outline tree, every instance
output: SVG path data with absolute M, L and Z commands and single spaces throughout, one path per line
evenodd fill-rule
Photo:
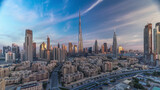
M 120 67 L 123 67 L 121 63 L 118 63 L 119 68 Z
M 119 67 L 114 67 L 113 70 L 117 70 L 118 68 Z

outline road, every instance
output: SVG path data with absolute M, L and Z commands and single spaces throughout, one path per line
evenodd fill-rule
M 109 75 L 110 74 L 104 75 L 105 76 L 96 80 L 92 80 L 91 82 L 84 84 L 81 85 L 71 89 L 74 90 L 82 90 L 87 88 L 88 90 L 88 87 L 93 87 L 94 86 L 98 87 L 103 84 L 99 84 L 100 81 L 102 81 L 106 79 L 112 78 L 123 75 L 128 74 L 132 74 L 141 73 L 147 71 L 151 71 L 158 70 L 160 69 L 151 69 L 147 70 L 143 70 L 133 71 L 121 73 L 117 74 Z M 95 88 L 89 88 L 93 90 Z M 98 83 L 98 86 L 95 85 L 97 85 Z
M 17 87 L 17 85 L 9 85 L 11 86 L 7 86 L 6 85 L 5 90 L 15 90 Z
M 59 82 L 58 70 L 59 72 L 62 66 L 62 64 L 59 64 L 53 71 L 49 80 L 49 82 L 50 82 L 48 86 L 49 88 L 46 89 L 49 90 L 61 90 L 58 88 L 62 86 L 61 85 Z

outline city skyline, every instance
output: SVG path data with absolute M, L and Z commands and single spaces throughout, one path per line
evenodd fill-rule
M 0 49 L 4 46 L 9 46 L 13 43 L 18 44 L 22 49 L 24 41 L 24 33 L 27 28 L 33 30 L 33 41 L 37 43 L 38 48 L 42 42 L 46 42 L 47 34 L 51 39 L 51 45 L 57 45 L 58 43 L 68 45 L 68 41 L 74 44 L 78 45 L 77 41 L 78 39 L 78 28 L 79 16 L 78 12 L 81 11 L 82 26 L 84 47 L 93 46 L 95 40 L 99 40 L 98 41 L 99 46 L 104 43 L 108 43 L 108 46 L 112 45 L 112 39 L 114 30 L 116 30 L 118 46 L 119 45 L 125 46 L 125 49 L 132 49 L 136 48 L 141 50 L 143 46 L 143 31 L 144 27 L 147 23 L 152 22 L 153 28 L 158 21 L 159 20 L 154 18 L 159 16 L 158 5 L 153 1 L 136 1 L 134 2 L 130 0 L 127 1 L 121 0 L 119 2 L 99 0 L 89 1 L 83 1 L 83 3 L 78 4 L 75 9 L 71 10 L 72 7 L 76 6 L 71 4 L 69 0 L 55 1 L 57 3 L 61 3 L 65 4 L 64 10 L 56 11 L 55 9 L 62 7 L 64 5 L 59 5 L 52 7 L 53 2 L 49 0 L 45 2 L 44 1 L 40 2 L 26 2 L 22 0 L 16 1 L 18 2 L 9 0 L 7 1 L 1 0 L 0 13 L 0 23 L 3 27 L 0 27 L 1 32 L 0 33 L 1 36 L 0 41 L 5 43 L 0 44 Z M 129 9 L 122 8 L 123 5 L 129 5 L 126 3 L 133 3 L 129 6 L 125 6 Z M 14 13 L 9 18 L 6 16 L 9 16 L 9 13 Z M 11 9 L 8 9 L 11 4 L 14 7 Z M 30 7 L 29 4 L 33 4 L 33 7 Z M 13 9 L 18 9 L 17 13 Z M 135 7 L 136 3 L 136 8 L 133 9 L 133 5 Z M 118 12 L 115 8 L 119 8 Z M 118 13 L 123 10 L 125 12 Z M 103 11 L 104 15 L 100 15 Z M 117 13 L 120 15 L 113 15 Z M 134 20 L 140 18 L 140 20 Z M 107 2 L 109 4 L 107 7 Z M 18 14 L 21 16 L 19 18 Z M 11 27 L 6 27 L 9 25 Z M 14 24 L 11 22 L 15 22 Z M 14 35 L 11 33 L 15 33 Z M 41 8 L 39 7 L 44 6 Z
M 160 90 L 160 0 L 0 0 L 0 74 L 0 90 Z

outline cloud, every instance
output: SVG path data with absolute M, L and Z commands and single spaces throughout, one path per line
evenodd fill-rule
M 71 22 L 67 22 L 65 27 L 64 28 L 64 32 L 67 32 L 70 28 L 71 30 Z
M 32 26 L 32 28 L 40 27 L 44 26 L 43 27 L 50 25 L 56 24 L 62 22 L 72 19 L 79 17 L 79 13 L 78 15 L 79 12 L 78 11 L 75 13 L 67 16 L 59 17 L 54 16 L 53 12 L 51 12 L 47 13 L 48 18 L 45 19 L 36 25 Z M 97 0 L 97 1 L 90 6 L 90 7 L 83 11 L 82 10 L 81 16 L 88 12 L 98 5 L 98 4 L 102 2 L 104 0 Z M 67 4 L 68 2 L 68 0 L 64 0 L 64 3 Z M 42 16 L 44 16 L 43 14 Z
M 159 8 L 160 11 L 160 0 L 153 0 Z
M 65 17 L 57 20 L 57 22 L 61 22 L 71 19 L 79 17 L 79 16 L 78 12 L 79 14 L 78 10 L 77 12 L 71 15 Z M 104 0 L 98 0 L 94 3 L 88 8 L 84 11 L 82 11 L 81 15 L 83 15 L 91 10 L 95 7 Z M 65 1 L 68 2 L 68 0 Z
M 82 13 L 84 14 L 88 12 L 98 5 L 98 4 L 102 2 L 104 0 L 98 0 L 87 9 Z
M 130 12 L 125 14 L 118 17 L 119 19 L 110 20 L 106 22 L 102 22 L 106 24 L 100 24 L 100 28 L 99 26 L 95 26 L 99 28 L 93 28 L 93 31 L 89 33 L 86 33 L 85 38 L 87 38 L 86 40 L 87 45 L 91 45 L 94 44 L 94 40 L 92 39 L 96 39 L 101 43 L 105 41 L 110 44 L 112 44 L 112 34 L 110 35 L 110 32 L 114 32 L 113 31 L 116 26 L 117 32 L 118 44 L 121 45 L 125 46 L 126 49 L 137 48 L 135 49 L 143 50 L 143 31 L 145 24 L 147 24 L 149 22 L 153 23 L 153 28 L 155 23 L 160 22 L 157 20 L 160 20 L 160 12 L 157 12 L 157 7 L 151 5 L 146 8 L 145 7 L 141 9 L 137 10 L 134 10 Z M 110 37 L 106 37 L 105 36 L 104 34 L 105 32 L 106 36 L 109 36 Z M 108 26 L 109 22 L 112 25 Z M 90 42 L 89 44 L 89 40 L 91 40 Z M 102 37 L 100 36 L 104 36 L 104 37 Z M 103 38 L 107 38 L 105 39 Z M 116 22 L 117 21 L 119 22 Z M 91 43 L 93 44 L 90 44 Z
M 5 11 L 3 11 L 7 14 L 5 15 L 12 16 L 17 20 L 21 21 L 22 22 L 31 22 L 35 21 L 38 17 L 38 15 L 35 11 L 31 10 L 27 10 L 22 7 L 17 3 L 16 3 L 11 0 L 9 0 L 4 4 L 5 8 L 4 10 L 7 10 L 7 12 Z
M 157 7 L 154 5 L 147 7 L 139 10 L 133 11 L 129 13 L 126 13 L 128 14 L 121 16 L 123 17 L 117 17 L 119 18 L 114 21 L 118 22 L 122 21 L 136 17 L 143 16 L 149 13 L 157 11 Z

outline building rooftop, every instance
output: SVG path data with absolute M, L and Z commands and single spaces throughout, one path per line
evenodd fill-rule
M 28 88 L 32 87 L 37 86 L 40 84 L 35 82 L 29 82 L 31 83 L 27 83 L 17 88 L 17 90 L 25 89 Z

